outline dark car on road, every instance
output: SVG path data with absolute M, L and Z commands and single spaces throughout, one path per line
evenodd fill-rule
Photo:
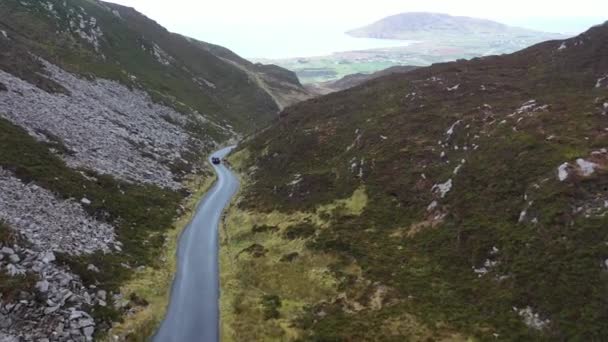
M 221 159 L 217 157 L 213 157 L 212 159 L 212 163 L 216 165 L 222 164 L 221 163 Z

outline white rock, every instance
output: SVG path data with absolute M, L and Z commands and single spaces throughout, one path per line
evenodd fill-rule
M 521 223 L 525 220 L 527 214 L 527 210 L 522 210 L 524 211 L 521 211 L 518 222 Z
M 599 88 L 607 85 L 604 83 L 608 83 L 608 82 L 604 82 L 608 80 L 608 75 L 605 76 L 600 78 L 599 78 L 596 83 L 595 88 Z
M 47 280 L 42 280 L 36 283 L 36 287 L 40 292 L 44 293 L 48 292 L 50 284 L 49 283 Z
M 87 270 L 90 271 L 97 273 L 101 272 L 100 271 L 95 265 L 91 264 L 90 263 L 87 267 Z
M 446 132 L 447 135 L 450 136 L 454 133 L 454 130 L 456 126 L 457 125 L 461 123 L 461 120 L 456 121 L 454 124 L 451 125 L 451 126 Z
M 458 165 L 453 171 L 453 174 L 456 175 L 458 174 L 460 170 L 463 166 L 463 164 Z
M 581 158 L 580 158 L 576 161 L 582 173 L 582 175 L 586 177 L 592 175 L 595 171 L 595 169 L 598 165 L 592 162 L 587 161 Z
M 294 186 L 300 183 L 303 179 L 301 174 L 295 174 L 291 182 L 286 185 L 293 186 Z
M 530 306 L 523 309 L 513 308 L 524 320 L 524 323 L 531 328 L 535 329 L 540 330 L 544 329 L 551 321 L 547 319 L 543 321 L 538 314 L 534 312 Z
M 15 264 L 19 263 L 21 259 L 20 259 L 19 255 L 15 254 L 13 254 L 9 256 L 9 260 L 13 263 Z
M 23 275 L 26 273 L 26 270 L 14 265 L 15 264 L 8 264 L 6 267 L 7 274 L 12 277 Z
M 450 179 L 444 183 L 434 185 L 432 188 L 432 191 L 438 191 L 440 194 L 441 198 L 444 198 L 447 194 L 452 188 L 452 179 Z
M 54 305 L 56 306 L 48 307 L 44 310 L 45 315 L 48 315 L 53 313 L 60 309 L 60 306 L 58 305 Z
M 46 264 L 47 264 L 56 260 L 54 253 L 49 251 L 50 252 L 46 252 L 42 258 L 42 261 Z
M 98 298 L 100 298 L 102 300 L 106 300 L 107 296 L 107 292 L 104 290 L 98 290 L 96 294 Z
M 83 333 L 88 341 L 92 341 L 92 338 L 95 330 L 94 326 L 87 326 L 82 329 L 83 331 Z
M 91 205 L 92 202 L 87 198 L 82 198 L 80 202 L 85 205 Z
M 568 163 L 564 163 L 558 167 L 558 179 L 563 182 L 564 181 L 568 178 L 569 174 L 567 168 L 568 170 L 569 165 Z
M 77 310 L 73 310 L 70 315 L 69 320 L 75 320 L 79 319 L 84 316 L 85 313 L 82 311 Z
M 163 50 L 155 43 L 154 43 L 152 52 L 158 62 L 166 66 L 170 65 L 173 60 L 173 58 L 167 53 Z
M 4 254 L 11 255 L 15 253 L 13 249 L 8 247 L 2 247 L 1 252 Z

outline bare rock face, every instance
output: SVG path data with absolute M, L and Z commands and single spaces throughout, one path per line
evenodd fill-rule
M 147 93 L 140 90 L 132 90 L 116 82 L 100 79 L 92 81 L 77 77 L 46 61 L 42 61 L 52 80 L 66 88 L 70 95 L 46 92 L 29 83 L 0 70 L 0 83 L 4 84 L 7 91 L 0 92 L 0 115 L 25 129 L 40 141 L 55 141 L 63 144 L 71 152 L 62 157 L 70 167 L 91 169 L 103 174 L 109 174 L 126 181 L 152 184 L 171 189 L 182 188 L 167 165 L 174 161 L 183 161 L 182 153 L 202 145 L 200 137 L 194 138 L 186 131 L 185 126 L 196 121 L 205 122 L 204 118 L 197 114 L 186 116 L 168 107 L 154 103 Z
M 62 200 L 55 197 L 50 191 L 33 184 L 24 184 L 9 172 L 0 168 L 0 218 L 8 223 L 31 242 L 38 251 L 59 251 L 75 255 L 92 253 L 98 250 L 110 252 L 110 245 L 115 243 L 114 228 L 110 225 L 90 218 L 80 203 L 70 200 Z

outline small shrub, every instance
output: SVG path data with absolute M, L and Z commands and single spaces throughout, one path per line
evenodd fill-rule
M 279 309 L 282 305 L 280 297 L 276 295 L 263 295 L 261 302 L 263 309 L 264 320 L 276 319 L 280 317 Z
M 293 240 L 294 239 L 303 238 L 307 238 L 312 236 L 315 234 L 316 230 L 315 226 L 310 223 L 301 223 L 287 228 L 284 233 L 285 238 Z

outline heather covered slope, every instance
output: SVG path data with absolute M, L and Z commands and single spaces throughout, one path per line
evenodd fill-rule
M 276 124 L 244 144 L 232 160 L 243 173 L 247 184 L 240 201 L 228 217 L 223 240 L 223 295 L 225 335 L 237 340 L 276 338 L 324 341 L 373 340 L 392 341 L 419 340 L 600 340 L 607 335 L 608 235 L 606 212 L 608 175 L 608 23 L 572 39 L 542 43 L 515 54 L 442 64 L 377 79 L 348 90 L 311 100 L 285 110 Z

